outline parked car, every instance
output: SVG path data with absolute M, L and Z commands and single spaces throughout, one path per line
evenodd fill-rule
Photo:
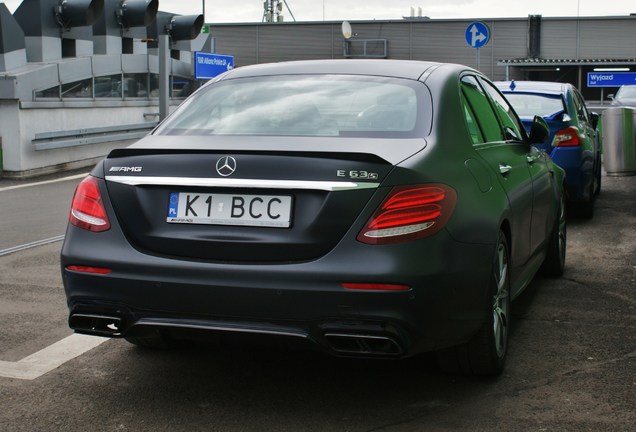
M 624 85 L 619 88 L 615 96 L 611 94 L 607 96 L 612 100 L 611 105 L 621 107 L 619 106 L 624 106 L 636 108 L 636 85 Z
M 583 97 L 574 85 L 566 83 L 521 81 L 495 82 L 514 108 L 528 130 L 531 126 L 535 115 L 543 116 L 550 128 L 550 136 L 546 142 L 538 147 L 547 152 L 554 161 L 566 171 L 566 183 L 567 198 L 573 209 L 582 216 L 590 218 L 593 216 L 595 196 L 601 191 L 601 153 L 602 149 L 601 134 L 598 129 L 599 114 L 588 111 Z
M 237 68 L 215 79 L 189 98 L 151 134 L 128 148 L 114 150 L 77 186 L 61 257 L 62 274 L 70 311 L 69 324 L 77 333 L 124 338 L 134 344 L 152 348 L 192 337 L 190 331 L 224 337 L 242 334 L 306 341 L 336 356 L 398 358 L 434 350 L 444 370 L 478 374 L 495 374 L 501 372 L 507 355 L 511 300 L 521 293 L 541 266 L 547 274 L 561 275 L 565 263 L 566 225 L 562 170 L 534 146 L 549 136 L 546 123 L 537 116 L 529 137 L 506 99 L 480 72 L 458 65 L 405 61 L 339 60 L 280 63 Z

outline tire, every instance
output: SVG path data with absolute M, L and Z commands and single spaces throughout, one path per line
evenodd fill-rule
M 594 191 L 594 195 L 596 196 L 600 194 L 602 182 L 602 175 L 600 165 L 601 165 L 600 160 L 600 154 L 599 157 L 598 167 L 595 174 L 596 178 L 596 182 Z
M 484 308 L 485 313 L 484 322 L 480 329 L 467 343 L 437 352 L 437 360 L 440 368 L 446 372 L 468 375 L 497 375 L 501 373 L 504 367 L 507 355 L 511 304 L 510 298 L 509 261 L 509 248 L 505 234 L 500 230 L 493 259 L 492 274 L 487 301 Z
M 597 195 L 600 191 L 600 178 L 597 178 L 597 174 L 593 172 L 593 178 L 591 183 L 589 187 L 589 196 L 588 200 L 576 204 L 576 214 L 580 217 L 585 219 L 589 219 L 593 218 L 594 214 L 594 210 L 595 200 Z
M 563 197 L 560 202 L 558 213 L 553 230 L 550 237 L 546 257 L 542 265 L 541 272 L 545 275 L 551 277 L 559 277 L 563 275 L 565 266 L 567 239 L 567 226 L 566 209 Z

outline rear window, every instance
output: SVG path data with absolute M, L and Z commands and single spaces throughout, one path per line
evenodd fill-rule
M 522 93 L 506 93 L 504 94 L 519 116 L 524 117 L 533 117 L 535 114 L 543 117 L 551 117 L 564 111 L 565 107 L 561 96 L 557 95 L 553 96 Z
M 163 135 L 259 135 L 393 137 L 408 137 L 421 136 L 430 115 L 430 100 L 423 84 L 415 81 L 400 79 L 372 78 L 356 76 L 286 76 L 249 78 L 221 81 L 203 88 L 181 106 L 156 133 Z

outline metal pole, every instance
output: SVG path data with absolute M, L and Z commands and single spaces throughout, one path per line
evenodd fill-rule
M 283 2 L 291 16 L 294 22 L 296 22 L 296 20 L 293 14 L 286 1 L 287 0 L 283 0 Z
M 478 48 L 476 48 L 477 67 L 477 70 L 480 71 L 480 49 Z
M 601 87 L 601 96 L 600 105 L 602 106 L 604 102 L 603 103 L 604 99 L 604 87 Z
M 170 66 L 171 60 L 170 56 L 169 35 L 165 34 L 160 34 L 159 37 L 159 107 L 160 121 L 166 118 L 169 113 L 169 93 L 170 71 Z

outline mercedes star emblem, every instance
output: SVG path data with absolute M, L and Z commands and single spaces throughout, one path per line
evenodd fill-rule
M 224 177 L 232 175 L 235 171 L 237 166 L 235 158 L 228 156 L 224 156 L 218 160 L 216 165 L 216 169 L 219 175 Z

